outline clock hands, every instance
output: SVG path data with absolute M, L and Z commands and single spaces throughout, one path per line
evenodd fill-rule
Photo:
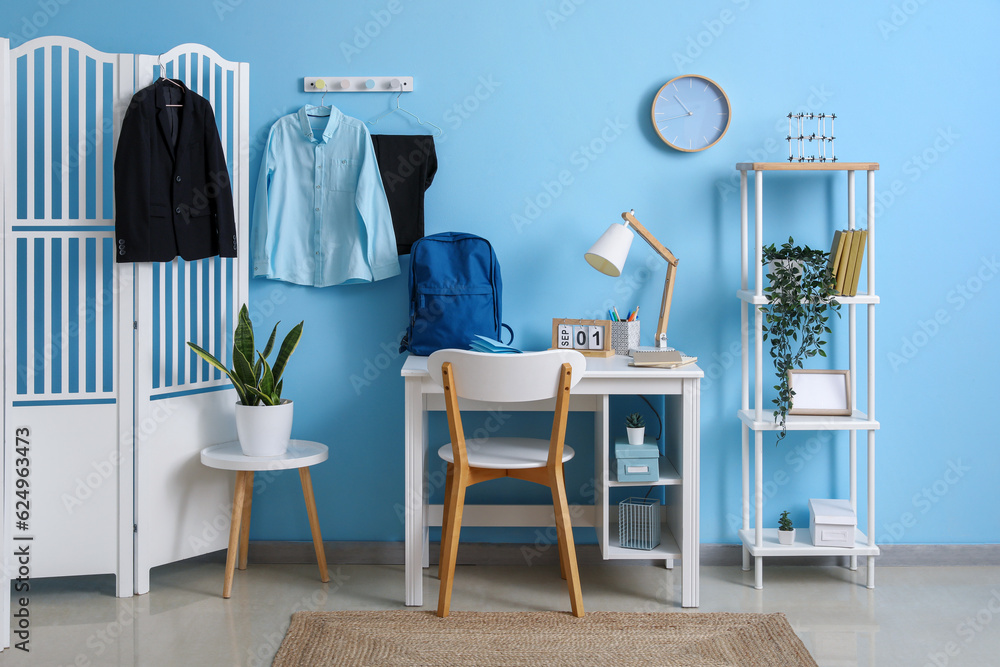
M 691 112 L 690 108 L 689 110 L 679 98 L 675 93 L 674 97 L 682 107 L 688 113 L 684 114 L 689 116 L 694 114 Z
M 689 109 L 684 104 L 675 93 L 674 97 L 681 106 L 685 111 L 686 113 L 671 117 L 671 118 L 664 119 L 663 123 L 664 122 L 672 120 L 683 117 L 692 116 L 693 112 Z
M 687 113 L 678 115 L 670 118 L 664 119 L 660 122 L 664 122 L 672 120 L 679 118 L 686 117 L 692 115 L 692 114 L 693 113 L 689 112 Z

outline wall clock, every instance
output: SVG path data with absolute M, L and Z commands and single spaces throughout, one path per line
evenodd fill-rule
M 672 79 L 661 87 L 654 100 L 651 113 L 653 125 L 657 133 L 664 142 L 675 149 L 686 152 L 701 151 L 715 144 L 727 131 L 730 121 L 730 104 L 725 92 L 712 80 L 700 75 L 682 75 Z

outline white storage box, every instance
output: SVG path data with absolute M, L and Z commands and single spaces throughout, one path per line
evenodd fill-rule
M 835 499 L 809 499 L 810 521 L 810 533 L 813 545 L 820 546 L 846 547 L 850 548 L 855 546 L 856 515 L 852 509 L 849 500 Z

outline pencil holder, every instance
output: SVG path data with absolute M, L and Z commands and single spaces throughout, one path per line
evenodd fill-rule
M 614 354 L 628 356 L 630 349 L 639 347 L 640 335 L 640 322 L 637 320 L 629 322 L 627 321 L 611 322 L 612 332 L 612 346 L 616 353 Z

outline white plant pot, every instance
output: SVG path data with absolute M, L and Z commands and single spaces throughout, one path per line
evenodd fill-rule
M 284 398 L 278 406 L 257 405 L 248 407 L 237 402 L 235 412 L 238 437 L 244 455 L 255 457 L 276 457 L 285 454 L 289 444 L 293 418 L 293 402 Z
M 786 531 L 778 529 L 779 544 L 788 546 L 793 544 L 795 540 L 795 529 Z
M 633 428 L 626 427 L 628 441 L 630 445 L 640 445 L 644 443 L 644 435 L 645 427 Z

